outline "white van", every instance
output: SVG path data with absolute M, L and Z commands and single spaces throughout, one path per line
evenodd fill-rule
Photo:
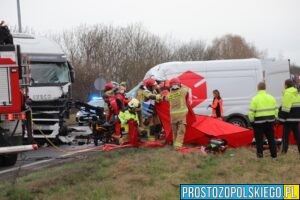
M 211 115 L 211 109 L 207 106 L 212 103 L 213 99 L 212 90 L 218 89 L 223 100 L 224 108 L 224 114 L 225 120 L 234 124 L 245 127 L 249 126 L 249 121 L 247 117 L 250 102 L 252 97 L 256 95 L 257 91 L 257 84 L 264 80 L 266 83 L 267 91 L 277 99 L 277 103 L 279 106 L 285 79 L 290 78 L 289 65 L 289 60 L 283 60 L 279 61 L 271 60 L 261 60 L 253 58 L 249 59 L 222 60 L 206 61 L 176 62 L 163 63 L 153 67 L 145 75 L 144 79 L 154 76 L 158 80 L 169 80 L 174 77 L 178 77 L 184 85 L 188 86 L 192 90 L 193 100 L 192 106 L 195 113 L 202 115 Z

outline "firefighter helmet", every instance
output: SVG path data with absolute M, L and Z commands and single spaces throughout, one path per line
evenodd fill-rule
M 144 85 L 147 87 L 151 87 L 156 85 L 157 84 L 155 80 L 153 78 L 149 78 L 144 81 Z
M 133 99 L 132 98 L 128 104 L 129 107 L 132 108 L 139 108 L 140 106 L 140 104 L 138 100 L 134 98 Z
M 105 91 L 107 91 L 113 89 L 114 87 L 113 83 L 109 82 L 105 84 Z
M 120 83 L 119 86 L 121 86 L 126 87 L 127 83 L 124 81 Z
M 174 79 L 173 77 L 170 81 L 170 86 L 175 85 L 180 85 L 181 84 L 180 80 L 176 77 Z

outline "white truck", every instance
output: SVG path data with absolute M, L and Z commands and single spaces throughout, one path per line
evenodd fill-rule
M 36 141 L 44 140 L 45 136 L 50 139 L 54 140 L 58 139 L 63 140 L 62 138 L 68 134 L 68 129 L 65 120 L 69 115 L 70 106 L 69 104 L 71 96 L 71 85 L 74 80 L 74 71 L 72 66 L 67 60 L 66 56 L 58 44 L 44 37 L 39 37 L 27 34 L 13 34 L 14 43 L 20 45 L 21 49 L 21 54 L 28 57 L 30 61 L 31 73 L 31 84 L 28 91 L 29 99 L 29 105 L 32 109 L 33 121 L 33 136 Z
M 224 116 L 225 120 L 239 126 L 246 127 L 249 125 L 249 121 L 247 117 L 249 106 L 251 99 L 257 92 L 257 84 L 261 81 L 266 81 L 267 91 L 274 96 L 279 104 L 284 86 L 284 81 L 290 77 L 289 64 L 289 60 L 285 60 L 277 61 L 269 59 L 270 60 L 262 60 L 253 58 L 251 59 L 215 60 L 209 61 L 172 62 L 160 64 L 151 68 L 146 74 L 144 79 L 154 76 L 159 81 L 169 80 L 174 77 L 178 77 L 184 85 L 188 86 L 192 91 L 193 109 L 196 114 L 205 115 L 210 115 L 211 111 L 207 106 L 212 103 L 213 99 L 212 91 L 215 89 L 219 90 L 224 103 Z M 133 96 L 134 91 L 128 93 Z

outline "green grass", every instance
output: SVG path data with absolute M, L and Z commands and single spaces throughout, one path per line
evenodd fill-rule
M 299 163 L 300 159 L 295 146 L 291 146 L 287 155 L 279 155 L 278 161 L 271 160 L 268 152 L 265 153 L 265 158 L 259 160 L 255 156 L 255 150 L 250 148 L 228 149 L 224 154 L 216 155 L 205 155 L 198 152 L 186 153 L 175 152 L 171 147 L 159 148 L 143 148 L 121 149 L 109 152 L 98 152 L 90 154 L 87 159 L 73 162 L 35 172 L 23 177 L 18 178 L 16 183 L 13 187 L 10 181 L 0 182 L 0 199 L 73 199 L 84 199 L 88 200 L 93 199 L 150 199 L 178 199 L 179 195 L 179 187 L 181 183 L 281 183 L 298 184 L 300 181 L 300 167 Z

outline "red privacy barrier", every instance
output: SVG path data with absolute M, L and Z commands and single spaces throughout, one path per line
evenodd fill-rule
M 233 125 L 229 123 L 213 118 L 206 116 L 195 115 L 190 107 L 189 112 L 187 116 L 187 128 L 185 136 L 185 140 L 184 140 L 186 144 L 191 144 L 206 145 L 210 139 L 223 139 L 227 141 L 230 147 L 237 147 L 246 146 L 251 144 L 253 138 L 253 134 L 252 130 L 247 129 Z M 170 115 L 169 106 L 168 102 L 164 102 L 156 104 L 156 110 L 162 123 L 164 129 L 166 133 L 166 138 L 168 142 L 172 141 L 172 133 L 170 123 Z

